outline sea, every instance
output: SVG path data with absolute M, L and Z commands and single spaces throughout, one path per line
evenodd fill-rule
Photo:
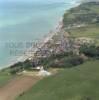
M 50 32 L 54 30 L 58 24 L 64 13 L 67 10 L 79 4 L 79 0 L 0 0 L 0 68 L 2 68 L 6 67 L 15 61 L 17 61 L 16 57 L 17 58 L 23 55 L 25 51 L 38 41 L 48 34 Z

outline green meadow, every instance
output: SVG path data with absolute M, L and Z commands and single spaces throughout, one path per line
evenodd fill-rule
M 77 7 L 71 9 L 66 13 L 64 15 L 63 24 L 64 22 L 64 27 L 66 30 L 66 31 L 70 32 L 71 36 L 76 37 L 74 38 L 81 37 L 86 37 L 96 39 L 99 43 L 99 2 L 96 3 L 92 2 L 88 2 L 90 3 L 85 3 L 80 5 Z M 69 29 L 66 29 L 68 26 L 72 28 Z M 80 27 L 75 27 L 77 26 L 82 26 Z
M 4 69 L 6 70 L 1 70 L 0 73 L 0 87 L 1 87 L 8 83 L 11 79 L 15 77 L 14 75 L 9 74 L 9 69 Z
M 53 76 L 49 77 L 46 78 L 42 80 L 34 86 L 28 91 L 24 94 L 18 97 L 16 100 L 98 100 L 99 98 L 99 61 L 90 61 L 76 67 L 66 69 L 63 71 Z
M 79 28 L 73 29 L 70 30 L 71 35 L 74 37 L 84 37 L 93 38 L 94 40 L 94 38 L 98 40 L 99 38 L 99 25 L 90 25 L 88 26 Z

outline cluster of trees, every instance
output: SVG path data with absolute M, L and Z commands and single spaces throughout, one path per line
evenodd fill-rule
M 32 63 L 28 60 L 27 60 L 23 62 L 19 62 L 11 66 L 10 67 L 10 72 L 11 74 L 15 74 L 19 72 L 22 72 L 24 70 L 28 70 L 32 68 Z
M 51 68 L 49 67 L 56 68 L 69 68 L 82 64 L 84 61 L 84 59 L 80 56 L 75 55 L 71 52 L 65 52 L 65 53 L 54 55 L 46 59 L 43 59 L 43 63 L 42 63 L 44 67 L 45 65 L 45 68 Z
M 99 47 L 95 45 L 89 45 L 85 44 L 81 46 L 80 49 L 80 53 L 81 53 L 88 57 L 97 58 L 99 59 Z
M 44 69 L 52 67 L 53 68 L 69 68 L 74 67 L 78 65 L 82 64 L 86 61 L 81 55 L 82 54 L 84 54 L 86 57 L 95 59 L 99 59 L 99 47 L 97 47 L 97 46 L 93 44 L 94 45 L 89 45 L 85 44 L 81 46 L 79 50 L 80 51 L 80 55 L 78 55 L 73 54 L 73 52 L 64 52 L 60 54 L 52 55 L 49 57 L 45 58 L 41 58 L 40 61 L 40 65 L 42 65 L 46 68 Z M 24 70 L 30 70 L 33 66 L 32 62 L 28 60 L 27 60 L 23 62 L 19 62 L 10 67 L 11 69 L 11 74 L 17 74 L 15 73 L 20 72 Z
M 41 61 L 43 66 L 45 66 L 47 68 L 52 67 L 53 68 L 57 67 L 58 68 L 69 68 L 74 67 L 78 65 L 82 64 L 86 61 L 86 57 L 87 58 L 91 59 L 89 58 L 98 59 L 99 59 L 99 47 L 94 44 L 89 44 L 91 45 L 85 44 L 81 46 L 79 50 L 80 54 L 81 55 L 76 55 L 71 52 L 66 52 L 61 54 L 53 55 L 50 57 L 46 59 L 44 59 Z M 83 53 L 84 56 L 82 56 Z
M 47 66 L 47 67 L 60 68 L 69 68 L 82 64 L 84 62 L 83 58 L 82 58 L 78 56 L 76 56 L 72 57 L 64 58 L 57 62 L 54 61 L 52 62 L 48 65 Z
M 44 66 L 45 68 L 46 69 L 51 67 L 54 68 L 70 68 L 78 65 L 83 63 L 84 61 L 84 59 L 79 56 L 73 55 L 73 53 L 71 52 L 64 52 L 64 53 L 53 55 L 47 58 L 44 58 L 40 59 L 40 64 Z M 27 60 L 23 62 L 19 62 L 15 64 L 10 67 L 10 72 L 11 74 L 15 74 L 23 71 L 24 70 L 29 70 L 34 67 L 33 66 L 33 65 L 31 61 Z

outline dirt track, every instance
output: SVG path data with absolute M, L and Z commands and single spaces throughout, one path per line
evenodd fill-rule
M 20 76 L 18 77 L 17 77 L 11 81 L 6 85 L 4 87 L 0 88 L 0 100 L 15 100 L 15 98 L 21 94 L 29 89 L 39 80 L 41 79 L 38 77 L 33 76 L 35 77 L 32 76 Z

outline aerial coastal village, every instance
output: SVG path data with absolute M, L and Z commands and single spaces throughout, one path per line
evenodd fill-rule
M 35 46 L 33 45 L 28 51 L 24 53 L 22 60 L 21 60 L 16 63 L 15 63 L 7 68 L 1 70 L 0 73 L 0 100 L 99 100 L 99 46 L 99 1 L 88 0 L 86 1 L 82 0 L 82 2 L 78 5 L 77 6 L 72 8 L 65 12 L 62 19 L 59 23 L 55 30 L 50 32 L 49 33 L 47 37 L 44 37 L 44 39 L 38 42 Z

